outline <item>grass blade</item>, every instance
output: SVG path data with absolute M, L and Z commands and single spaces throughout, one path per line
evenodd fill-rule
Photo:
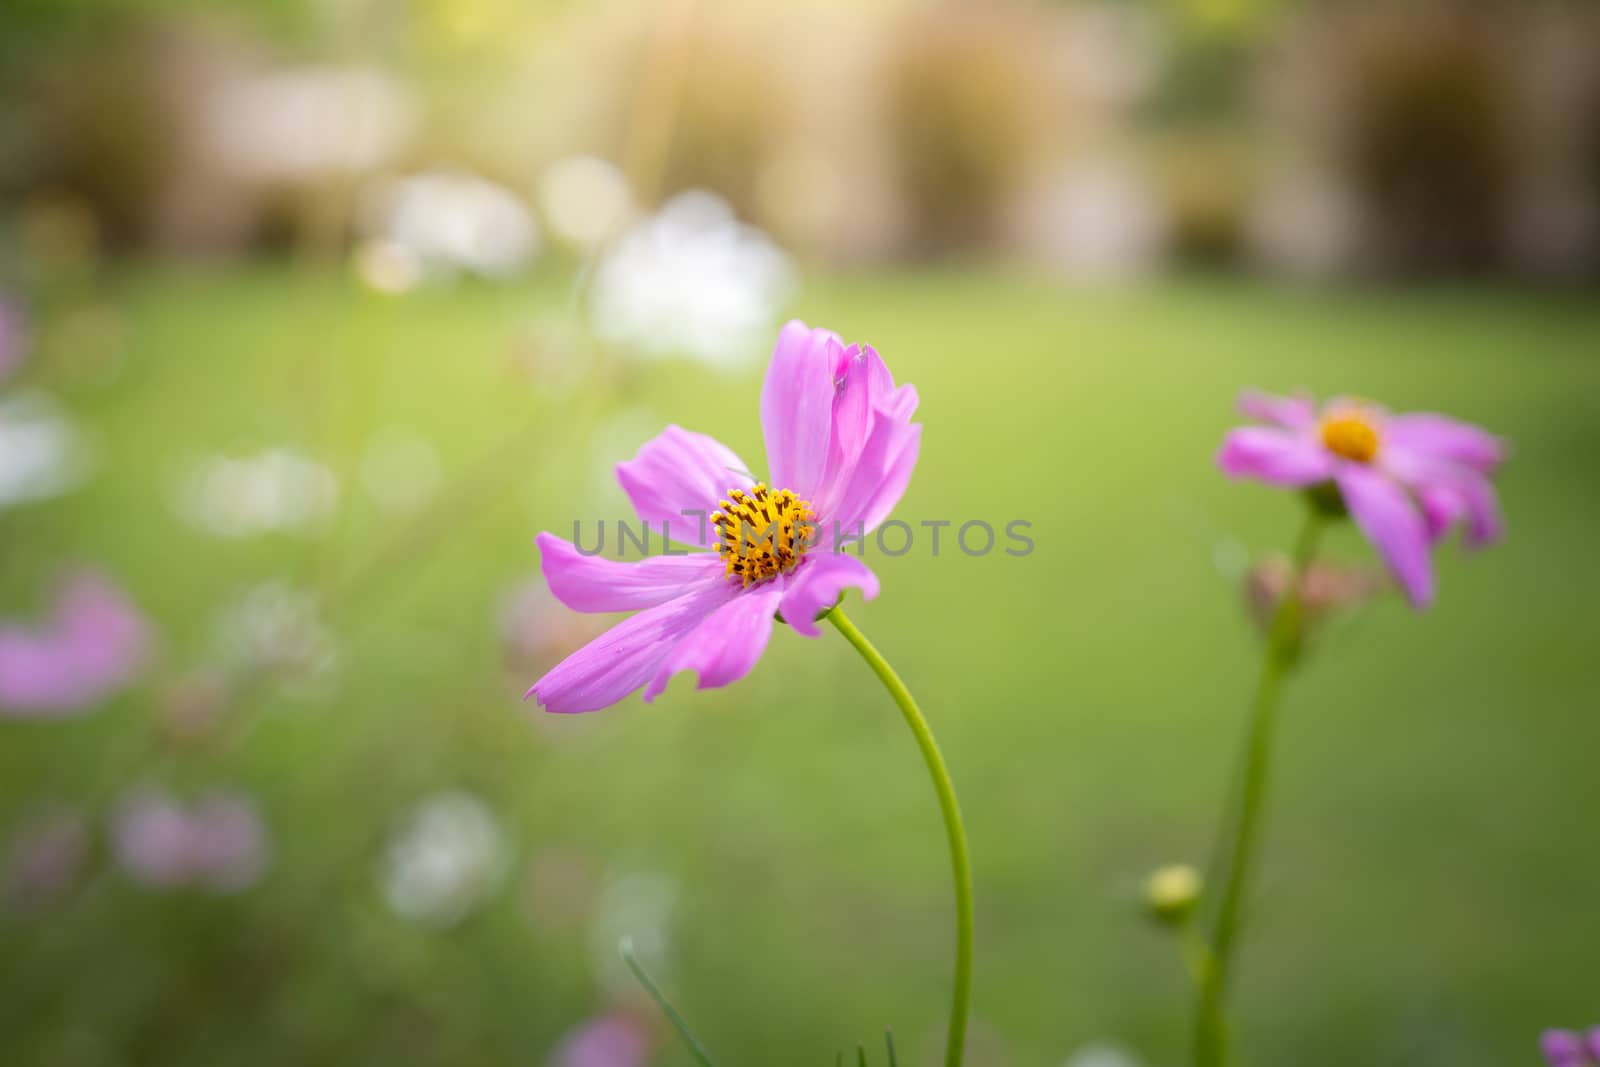
M 715 1067 L 714 1062 L 705 1048 L 690 1030 L 685 1020 L 669 1001 L 645 970 L 635 954 L 631 937 L 625 937 L 620 940 L 619 949 L 623 960 L 635 977 L 668 1018 L 700 1064 L 704 1067 Z

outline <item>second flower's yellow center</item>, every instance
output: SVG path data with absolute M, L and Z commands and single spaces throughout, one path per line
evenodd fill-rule
M 761 482 L 747 491 L 734 489 L 709 518 L 718 531 L 718 550 L 723 557 L 726 575 L 739 577 L 745 587 L 796 567 L 815 537 L 814 517 L 808 501 L 800 499 L 790 490 L 771 491 Z
M 1343 458 L 1362 463 L 1370 463 L 1378 453 L 1380 441 L 1377 429 L 1365 414 L 1356 410 L 1346 410 L 1331 414 L 1322 421 L 1320 428 L 1322 442 L 1327 449 Z

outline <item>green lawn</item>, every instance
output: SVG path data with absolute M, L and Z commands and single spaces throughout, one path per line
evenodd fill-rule
M 593 963 L 610 951 L 587 903 L 553 915 L 524 875 L 543 856 L 601 881 L 653 871 L 677 883 L 664 982 L 724 1064 L 833 1064 L 834 1052 L 894 1025 L 906 1064 L 931 1063 L 941 1039 L 951 957 L 947 857 L 932 794 L 911 739 L 877 682 L 834 633 L 811 643 L 781 628 L 752 678 L 706 693 L 680 677 L 660 701 L 537 723 L 518 697 L 532 676 L 505 670 L 497 618 L 507 585 L 537 572 L 533 534 L 627 511 L 604 471 L 667 421 L 716 434 L 760 467 L 759 366 L 731 377 L 683 361 L 607 367 L 573 392 L 551 391 L 518 367 L 531 329 L 561 323 L 568 293 L 552 278 L 521 289 L 457 288 L 393 300 L 362 293 L 333 273 L 265 267 L 211 274 L 150 270 L 115 274 L 96 297 L 117 314 L 113 362 L 87 370 L 49 351 L 29 373 L 85 421 L 100 458 L 95 478 L 75 496 L 0 513 L 2 613 L 31 613 L 59 563 L 92 560 L 125 581 L 161 626 L 162 652 L 142 686 L 82 721 L 0 724 L 0 827 L 53 798 L 101 808 L 125 781 L 246 785 L 260 795 L 277 843 L 269 878 L 241 896 L 149 895 L 105 868 L 51 910 L 0 919 L 0 1044 L 16 1064 L 542 1064 L 557 1035 L 610 1001 Z M 1540 1028 L 1600 1022 L 1595 950 L 1600 944 L 1600 651 L 1593 539 L 1600 530 L 1600 305 L 1481 289 L 1319 294 L 1197 279 L 1124 293 L 1068 290 L 1028 275 L 950 274 L 810 278 L 795 312 L 874 346 L 921 392 L 924 447 L 902 518 L 1032 522 L 1033 555 L 874 557 L 884 593 L 851 613 L 917 693 L 943 744 L 968 816 L 979 908 L 972 1064 L 1057 1065 L 1084 1041 L 1115 1036 L 1161 1067 L 1183 1062 L 1183 980 L 1168 943 L 1138 915 L 1137 883 L 1157 863 L 1205 857 L 1257 662 L 1257 644 L 1218 558 L 1285 547 L 1299 517 L 1293 499 L 1219 476 L 1211 461 L 1240 387 L 1351 392 L 1480 421 L 1515 442 L 1501 485 L 1510 540 L 1482 556 L 1442 552 L 1438 606 L 1424 615 L 1387 600 L 1331 633 L 1289 691 L 1267 850 L 1238 993 L 1240 1040 L 1254 1065 L 1499 1067 L 1533 1062 Z M 319 536 L 216 540 L 182 523 L 170 502 L 192 456 L 290 443 L 325 460 L 350 484 L 366 441 L 393 426 L 433 439 L 445 468 L 441 496 L 409 524 L 359 498 Z M 336 686 L 322 696 L 240 693 L 224 740 L 147 754 L 162 688 L 212 656 L 212 620 L 238 591 L 274 575 L 326 590 L 341 643 Z M 402 922 L 385 907 L 374 874 L 388 836 L 412 801 L 441 786 L 474 789 L 494 803 L 512 842 L 512 877 L 489 905 L 444 931 Z M 1347 529 L 1330 551 L 1353 562 L 1370 553 Z M 665 1036 L 658 1064 L 690 1062 Z

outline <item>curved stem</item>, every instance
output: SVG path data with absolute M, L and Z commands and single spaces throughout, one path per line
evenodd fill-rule
M 1221 839 L 1226 866 L 1221 901 L 1216 915 L 1209 953 L 1200 975 L 1194 1035 L 1194 1067 L 1221 1067 L 1226 1061 L 1225 999 L 1247 891 L 1265 819 L 1265 804 L 1281 688 L 1299 649 L 1302 629 L 1302 594 L 1305 575 L 1314 555 L 1321 528 L 1321 516 L 1311 508 L 1295 548 L 1292 570 L 1283 598 L 1274 615 L 1252 709 L 1241 792 L 1238 799 L 1236 824 Z
M 947 1067 L 959 1067 L 963 1059 L 971 985 L 973 949 L 973 900 L 969 854 L 965 830 L 950 775 L 930 727 L 904 683 L 870 641 L 851 622 L 837 606 L 826 616 L 878 676 L 899 708 L 922 753 L 939 800 L 947 834 L 955 891 L 956 915 L 956 953 L 954 983 L 945 1061 Z

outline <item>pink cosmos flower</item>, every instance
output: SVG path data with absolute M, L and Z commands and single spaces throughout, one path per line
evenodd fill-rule
M 79 573 L 62 586 L 50 619 L 41 625 L 0 624 L 0 714 L 19 716 L 60 716 L 87 708 L 128 682 L 144 663 L 151 643 L 148 622 L 121 590 L 94 573 Z
M 699 688 L 722 687 L 747 675 L 764 651 L 777 613 L 802 635 L 817 637 L 816 619 L 850 586 L 870 599 L 878 593 L 878 579 L 859 558 L 844 551 L 848 540 L 871 530 L 884 520 L 905 491 L 919 454 L 921 425 L 909 422 L 918 398 L 912 385 L 897 386 L 884 362 L 870 346 L 845 345 L 836 334 L 792 321 L 781 332 L 763 386 L 761 412 L 771 484 L 757 481 L 735 452 L 711 437 L 670 425 L 616 472 L 641 521 L 703 551 L 624 562 L 583 555 L 570 543 L 545 532 L 538 537 L 543 573 L 557 599 L 581 612 L 639 611 L 558 664 L 527 691 L 549 712 L 582 712 L 608 707 L 643 686 L 645 701 L 653 700 L 677 671 L 695 670 Z
M 1541 1050 L 1550 1067 L 1591 1067 L 1600 1063 L 1600 1026 L 1589 1031 L 1587 1035 L 1567 1030 L 1554 1029 L 1545 1031 L 1541 1036 Z
M 1504 442 L 1482 429 L 1434 413 L 1392 414 L 1366 402 L 1337 398 L 1319 411 L 1310 397 L 1280 398 L 1252 392 L 1240 397 L 1242 413 L 1269 425 L 1240 428 L 1228 433 L 1217 459 L 1221 469 L 1232 477 L 1250 477 L 1281 487 L 1302 488 L 1334 484 L 1354 521 L 1379 552 L 1410 600 L 1419 607 L 1431 602 L 1434 592 L 1429 549 L 1460 523 L 1465 525 L 1464 544 L 1477 548 L 1499 539 L 1504 527 L 1490 478 L 1505 456 Z

